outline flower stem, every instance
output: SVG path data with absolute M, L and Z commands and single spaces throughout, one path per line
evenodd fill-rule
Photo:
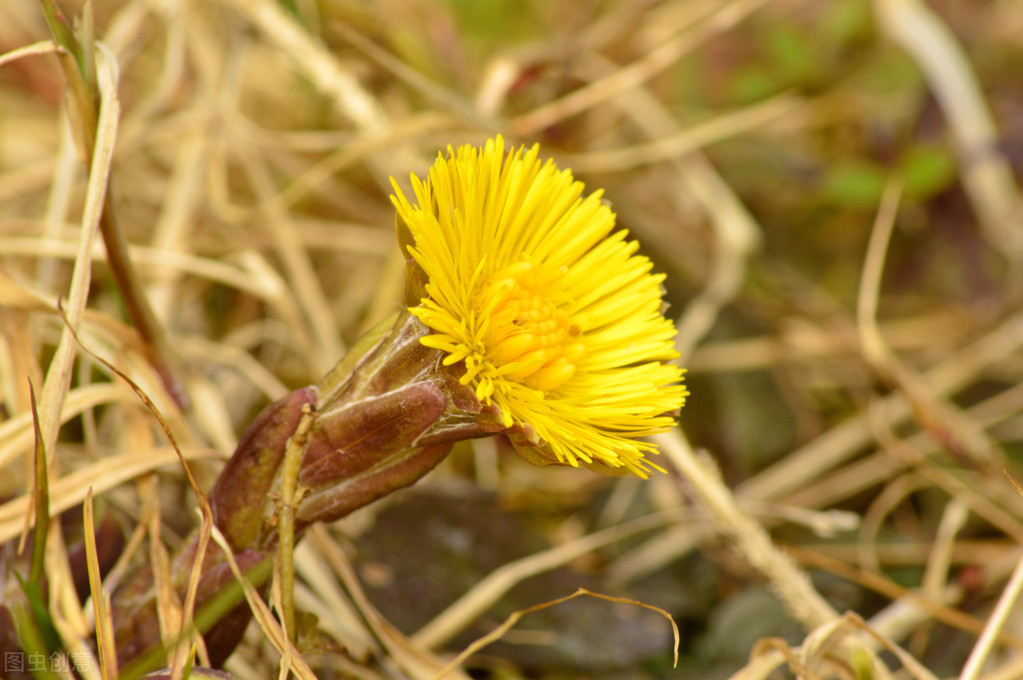
M 308 442 L 308 433 L 316 415 L 313 404 L 303 404 L 300 420 L 296 429 L 286 446 L 282 472 L 281 487 L 278 511 L 278 527 L 279 537 L 277 565 L 280 589 L 284 630 L 292 642 L 296 642 L 297 634 L 295 619 L 294 588 L 294 551 L 296 543 L 295 518 L 296 510 L 302 494 L 298 488 L 298 478 Z

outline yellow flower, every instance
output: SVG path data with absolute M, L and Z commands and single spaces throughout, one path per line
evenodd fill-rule
M 667 361 L 677 357 L 672 340 L 677 330 L 662 314 L 661 275 L 650 274 L 651 261 L 636 254 L 638 244 L 614 229 L 616 219 L 597 191 L 583 198 L 583 184 L 550 162 L 538 161 L 538 146 L 506 154 L 500 135 L 480 149 L 467 145 L 439 156 L 425 182 L 412 175 L 416 204 L 410 203 L 395 182 L 392 201 L 413 238 L 407 250 L 426 276 L 426 296 L 411 310 L 432 332 L 421 343 L 446 352 L 445 365 L 464 365 L 461 383 L 472 386 L 480 402 L 498 405 L 505 425 L 517 434 L 512 440 L 534 447 L 526 456 L 538 462 L 580 465 L 611 473 L 629 472 L 642 477 L 658 467 L 644 457 L 657 449 L 639 438 L 668 429 L 687 394 L 682 384 L 682 370 Z

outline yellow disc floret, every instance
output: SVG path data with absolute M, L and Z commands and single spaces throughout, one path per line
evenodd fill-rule
M 570 379 L 585 351 L 578 337 L 581 333 L 580 327 L 572 322 L 563 300 L 558 300 L 557 285 L 562 275 L 561 271 L 550 272 L 529 262 L 519 262 L 495 273 L 480 295 L 486 306 L 482 313 L 489 315 L 489 326 L 483 340 L 489 361 L 494 365 L 504 367 L 503 374 L 506 378 L 516 380 L 543 392 L 552 392 Z
M 686 392 L 681 383 L 682 371 L 669 361 L 677 356 L 673 346 L 674 325 L 662 315 L 661 276 L 650 274 L 650 260 L 636 254 L 637 244 L 626 240 L 624 231 L 614 232 L 614 216 L 597 192 L 582 198 L 583 187 L 569 172 L 538 160 L 538 147 L 506 154 L 500 136 L 481 149 L 467 145 L 438 158 L 425 182 L 412 175 L 416 204 L 410 203 L 395 183 L 394 203 L 414 240 L 408 251 L 426 275 L 426 295 L 411 311 L 432 330 L 421 342 L 446 352 L 445 365 L 464 364 L 461 382 L 474 388 L 478 400 L 499 405 L 506 426 L 524 426 L 540 440 L 557 462 L 626 469 L 643 477 L 654 465 L 644 457 L 656 449 L 640 437 L 667 429 L 673 421 L 670 414 L 684 403 Z

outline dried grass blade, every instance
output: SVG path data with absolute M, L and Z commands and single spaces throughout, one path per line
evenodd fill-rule
M 51 0 L 43 0 L 44 10 L 55 41 L 66 49 L 59 52 L 61 65 L 75 104 L 67 110 L 78 123 L 77 132 L 82 157 L 89 169 L 90 187 L 96 176 L 96 157 L 105 155 L 116 139 L 117 115 L 111 127 L 103 114 L 103 106 L 112 96 L 116 104 L 117 60 L 110 50 L 94 40 L 92 6 L 88 3 L 83 7 L 80 25 L 81 40 L 68 28 L 66 20 Z M 118 219 L 110 185 L 108 162 L 101 176 L 104 191 L 98 203 L 98 226 L 103 238 L 110 269 L 135 328 L 149 349 L 151 362 L 160 374 L 170 395 L 183 409 L 187 404 L 187 397 L 176 376 L 179 371 L 176 358 L 169 346 L 162 328 L 152 310 L 128 253 L 127 241 Z M 101 60 L 107 67 L 105 75 L 100 67 Z
M 46 376 L 41 396 L 42 430 L 47 448 L 53 456 L 59 425 L 59 415 L 70 384 L 74 351 L 71 330 L 78 330 L 87 300 L 91 276 L 91 254 L 105 202 L 120 110 L 116 89 L 116 64 L 111 55 L 101 51 L 103 57 L 99 62 L 100 99 L 95 148 L 92 157 L 82 219 L 82 231 L 69 290 L 67 323 Z
M 960 680 L 976 680 L 980 675 L 981 671 L 989 656 L 1008 619 L 1011 612 L 1023 590 L 1023 558 L 1017 564 L 1008 583 L 1003 590 L 995 608 L 985 625 L 983 632 L 973 648 L 960 676 Z M 1019 486 L 1010 476 L 1009 478 L 1015 488 L 1019 491 Z
M 741 499 L 772 500 L 797 491 L 801 486 L 844 463 L 873 439 L 870 413 L 862 412 L 840 423 L 796 449 L 783 459 L 737 487 L 736 496 Z M 1014 314 L 990 332 L 971 343 L 953 356 L 927 371 L 922 377 L 930 387 L 933 395 L 942 396 L 960 389 L 975 379 L 978 374 L 1017 352 L 1023 343 L 1023 314 Z M 902 392 L 896 392 L 877 400 L 878 408 L 892 428 L 903 422 L 911 415 L 910 401 Z
M 207 450 L 190 451 L 186 454 L 180 454 L 168 448 L 150 452 L 144 461 L 134 452 L 110 457 L 60 478 L 54 482 L 50 494 L 53 501 L 50 508 L 52 514 L 57 514 L 81 502 L 90 486 L 98 493 L 114 487 L 124 482 L 178 460 L 182 456 L 186 459 L 197 459 L 220 456 L 218 452 Z M 30 511 L 31 501 L 28 495 L 23 495 L 0 506 L 0 541 L 5 541 L 17 535 L 20 530 L 25 514 Z
M 667 611 L 655 606 L 627 598 L 612 596 L 591 591 L 584 588 L 579 588 L 572 594 L 514 612 L 499 626 L 489 633 L 473 642 L 452 660 L 437 674 L 433 680 L 440 680 L 478 650 L 486 646 L 500 638 L 518 622 L 524 616 L 565 602 L 584 595 L 618 603 L 628 604 L 645 608 L 658 613 L 667 619 L 671 625 L 674 637 L 673 656 L 673 663 L 677 668 L 680 639 L 679 630 L 672 617 Z
M 806 105 L 804 101 L 789 91 L 746 107 L 719 114 L 708 120 L 680 129 L 675 124 L 670 132 L 665 130 L 663 135 L 652 135 L 654 141 L 603 151 L 594 151 L 570 156 L 566 154 L 559 157 L 575 172 L 619 172 L 633 170 L 647 165 L 678 160 L 683 156 L 764 126 Z M 649 96 L 651 105 L 657 100 L 644 91 L 644 99 Z M 642 115 L 650 118 L 650 110 L 645 110 Z M 636 104 L 631 95 L 628 99 L 630 104 Z
M 31 651 L 38 649 L 45 653 L 60 649 L 59 637 L 55 629 L 48 594 L 44 595 L 46 550 L 49 531 L 49 500 L 46 458 L 39 426 L 34 391 L 30 382 L 31 413 L 36 436 L 35 453 L 35 484 L 29 494 L 35 498 L 34 508 L 36 517 L 33 550 L 27 579 L 22 579 L 19 571 L 15 570 L 14 574 L 27 601 L 28 609 L 16 605 L 12 608 L 14 616 L 22 621 L 22 644 Z M 21 541 L 18 548 L 19 554 L 23 551 L 32 519 L 32 513 L 26 513 Z
M 725 485 L 708 460 L 699 460 L 680 430 L 676 429 L 668 433 L 654 436 L 661 450 L 686 481 L 694 501 L 708 514 L 720 532 L 732 539 L 748 562 L 769 579 L 774 590 L 795 618 L 807 627 L 814 628 L 837 618 L 838 614 L 813 586 L 807 574 L 796 565 L 791 558 L 774 545 L 763 526 L 750 517 L 739 507 L 733 494 Z
M 442 662 L 427 650 L 405 636 L 382 617 L 368 599 L 346 557 L 340 549 L 326 534 L 320 526 L 313 526 L 309 532 L 313 541 L 339 577 L 353 602 L 358 608 L 370 629 L 385 650 L 389 658 L 412 680 L 433 680 L 443 667 Z M 456 670 L 450 670 L 446 678 L 457 680 L 469 680 L 468 675 Z
M 31 492 L 35 499 L 34 508 L 35 528 L 32 559 L 29 574 L 28 583 L 40 589 L 44 574 L 47 538 L 49 531 L 49 484 L 46 451 L 40 426 L 35 394 L 33 386 L 29 382 L 31 408 L 35 439 L 35 458 L 34 462 L 35 484 Z M 22 538 L 22 542 L 26 541 L 31 516 L 26 513 L 26 526 Z
M 212 532 L 212 538 L 223 551 L 236 581 L 241 585 L 246 599 L 258 624 L 266 635 L 269 640 L 283 656 L 286 650 L 290 656 L 290 669 L 301 680 L 317 680 L 315 675 L 288 639 L 275 618 L 255 588 L 242 573 L 226 540 L 219 530 L 213 527 Z
M 857 319 L 861 342 L 866 358 L 880 368 L 890 370 L 890 362 L 894 359 L 886 344 L 881 337 L 877 321 L 877 309 L 886 255 L 895 223 L 904 183 L 900 177 L 889 179 L 884 191 L 871 233 L 861 277 L 857 306 Z
M 411 637 L 412 642 L 427 648 L 434 648 L 444 643 L 463 629 L 495 603 L 516 584 L 527 578 L 559 566 L 596 549 L 640 532 L 660 527 L 668 520 L 665 515 L 651 515 L 625 524 L 607 529 L 506 564 L 496 569 L 460 598 L 423 627 Z
M 51 40 L 44 40 L 19 48 L 10 51 L 0 55 L 0 67 L 23 57 L 35 55 L 49 54 L 59 50 L 58 46 Z
M 862 631 L 875 642 L 898 658 L 904 669 L 919 680 L 937 680 L 935 675 L 901 647 L 872 628 L 864 619 L 854 612 L 847 612 L 842 619 L 845 625 L 854 627 Z M 881 663 L 878 659 L 874 658 L 874 663 Z
M 914 414 L 922 429 L 929 431 L 966 465 L 974 467 L 998 458 L 999 447 L 983 430 L 980 426 L 948 401 L 932 391 L 927 384 L 892 352 L 880 333 L 876 317 L 886 254 L 894 227 L 904 180 L 895 176 L 887 183 L 871 233 L 863 268 L 857 304 L 857 321 L 861 344 L 866 360 L 885 380 L 900 387 L 914 407 Z
M 133 381 L 125 374 L 106 360 L 82 345 L 83 349 L 91 356 L 126 382 L 143 402 L 147 408 L 157 421 L 168 439 L 177 457 L 188 480 L 198 504 L 201 516 L 198 544 L 186 592 L 185 602 L 181 614 L 180 624 L 177 628 L 176 635 L 183 630 L 190 630 L 194 628 L 191 624 L 194 614 L 194 609 L 201 572 L 213 525 L 212 509 L 200 488 L 171 430 L 159 410 L 148 395 Z M 182 667 L 181 663 L 191 655 L 175 654 L 173 666 L 175 677 Z M 67 326 L 76 342 L 81 343 L 76 332 Z M 63 317 L 63 312 L 58 303 L 58 309 Z
M 315 270 L 309 253 L 302 247 L 301 239 L 296 238 L 296 228 L 290 214 L 280 199 L 264 159 L 249 149 L 238 149 L 243 162 L 243 168 L 261 200 L 260 210 L 265 212 L 266 222 L 272 234 L 276 249 L 284 265 L 290 286 L 294 291 L 294 297 L 314 340 L 313 354 L 310 358 L 315 373 L 320 374 L 326 373 L 338 358 L 344 354 L 341 336 L 324 289 L 314 274 Z
M 888 579 L 858 570 L 840 561 L 814 551 L 789 546 L 788 550 L 800 563 L 810 567 L 832 573 L 892 599 L 905 601 L 924 611 L 937 621 L 950 627 L 979 635 L 983 629 L 983 622 L 977 618 L 950 606 L 932 600 L 915 591 L 899 585 Z M 1000 643 L 1018 650 L 1023 650 L 1023 640 L 1010 632 L 1003 631 L 999 638 Z
M 70 390 L 59 418 L 61 424 L 94 406 L 117 403 L 128 396 L 127 392 L 118 386 L 102 383 L 95 383 Z M 0 468 L 4 467 L 17 457 L 30 446 L 33 435 L 31 417 L 30 413 L 21 413 L 0 424 Z M 40 425 L 45 433 L 46 412 L 40 407 Z
M 320 91 L 332 99 L 338 110 L 364 131 L 372 131 L 387 127 L 389 123 L 388 115 L 372 95 L 367 92 L 358 81 L 327 48 L 315 40 L 277 3 L 270 0 L 221 0 L 222 4 L 226 5 L 247 19 L 262 32 L 265 36 L 294 61 L 295 67 L 310 79 Z
M 566 118 L 584 111 L 614 96 L 622 94 L 640 85 L 672 65 L 683 55 L 722 32 L 729 29 L 764 4 L 766 0 L 733 0 L 722 7 L 691 31 L 681 34 L 650 51 L 642 58 L 626 66 L 617 69 L 611 74 L 584 86 L 512 120 L 512 130 L 519 136 L 529 136 Z
M 83 521 L 88 575 L 95 619 L 97 645 L 102 677 L 106 680 L 113 680 L 118 677 L 117 658 L 110 608 L 109 596 L 103 590 L 95 536 L 94 516 L 92 488 L 89 488 L 83 506 Z
M 1018 266 L 1023 262 L 1023 232 L 1019 227 L 1020 192 L 1011 166 L 1001 148 L 995 123 L 967 55 L 953 33 L 933 9 L 920 0 L 874 0 L 875 13 L 888 35 L 907 52 L 924 73 L 955 138 L 960 158 L 960 171 L 964 187 L 990 242 L 1011 262 Z

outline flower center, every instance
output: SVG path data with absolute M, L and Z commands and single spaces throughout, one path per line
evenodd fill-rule
M 544 392 L 555 390 L 570 379 L 584 353 L 584 345 L 578 341 L 581 331 L 565 310 L 566 295 L 560 290 L 561 271 L 553 268 L 538 266 L 528 262 L 521 262 L 505 268 L 494 274 L 484 288 L 482 298 L 486 302 L 483 311 L 489 323 L 483 338 L 489 360 L 502 375 Z

